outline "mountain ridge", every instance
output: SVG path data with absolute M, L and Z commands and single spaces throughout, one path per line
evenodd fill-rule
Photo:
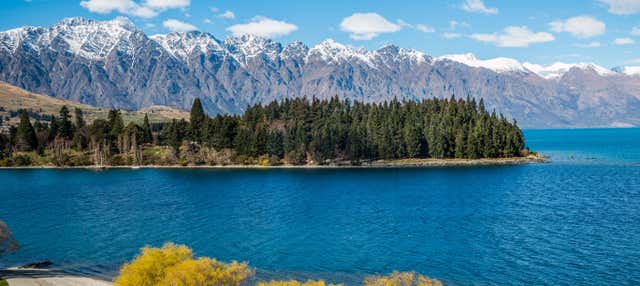
M 635 67 L 622 67 L 610 70 L 591 63 L 537 65 L 506 58 L 480 60 L 471 54 L 432 57 L 419 51 L 387 45 L 375 50 L 356 49 L 329 39 L 311 47 L 299 42 L 284 44 L 268 39 L 247 35 L 220 40 L 209 33 L 199 31 L 148 36 L 138 29 L 126 18 L 119 17 L 108 22 L 81 18 L 67 18 L 49 28 L 26 27 L 0 32 L 0 79 L 28 90 L 97 106 L 137 109 L 153 105 L 165 105 L 186 110 L 195 97 L 201 98 L 208 113 L 240 113 L 247 105 L 302 96 L 324 98 L 335 96 L 368 102 L 380 102 L 394 98 L 417 100 L 434 97 L 467 96 L 484 99 L 489 108 L 494 108 L 527 127 L 601 127 L 619 125 L 640 126 L 640 77 L 636 76 Z

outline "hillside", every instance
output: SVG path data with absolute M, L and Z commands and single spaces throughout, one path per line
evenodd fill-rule
M 65 105 L 71 109 L 78 107 L 83 110 L 86 120 L 90 122 L 97 118 L 107 118 L 108 109 L 99 108 L 84 104 L 77 103 L 69 100 L 58 99 L 44 95 L 33 93 L 0 81 L 0 115 L 3 119 L 5 126 L 7 117 L 11 119 L 8 121 L 12 124 L 17 124 L 17 117 L 10 117 L 11 111 L 16 111 L 20 109 L 27 109 L 42 115 L 57 115 L 61 107 Z M 142 122 L 146 112 L 151 122 L 165 122 L 175 118 L 179 119 L 184 118 L 188 118 L 188 113 L 183 111 L 163 106 L 151 106 L 138 111 L 122 111 L 124 121 L 128 122 L 132 121 L 138 123 Z

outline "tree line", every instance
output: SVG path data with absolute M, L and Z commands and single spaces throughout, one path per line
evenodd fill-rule
M 119 110 L 110 110 L 108 118 L 95 120 L 90 124 L 85 123 L 82 110 L 76 108 L 72 114 L 66 106 L 61 109 L 58 116 L 50 116 L 48 123 L 37 119 L 33 124 L 28 111 L 19 111 L 20 123 L 10 129 L 9 135 L 0 135 L 0 158 L 10 156 L 12 152 L 35 152 L 39 154 L 50 154 L 56 164 L 114 164 L 114 158 L 122 159 L 124 153 L 126 164 L 149 164 L 144 151 L 155 146 L 165 147 L 174 158 L 190 163 L 211 163 L 204 157 L 226 150 L 230 163 L 305 164 L 326 164 L 338 162 L 349 162 L 355 164 L 370 160 L 416 158 L 497 158 L 521 156 L 525 146 L 523 136 L 515 121 L 510 122 L 503 116 L 486 109 L 482 98 L 478 103 L 473 99 L 460 99 L 453 96 L 448 99 L 429 99 L 418 102 L 393 100 L 381 103 L 350 102 L 336 97 L 326 100 L 299 98 L 249 106 L 242 115 L 221 114 L 211 117 L 206 114 L 199 99 L 194 100 L 189 120 L 177 120 L 152 126 L 146 114 L 141 125 L 132 122 L 125 125 Z M 83 162 L 67 162 L 72 151 L 85 154 Z

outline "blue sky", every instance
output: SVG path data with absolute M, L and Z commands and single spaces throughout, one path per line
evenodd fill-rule
M 311 46 L 327 38 L 357 47 L 374 49 L 388 43 L 421 51 L 434 56 L 446 54 L 471 52 L 481 59 L 502 56 L 535 63 L 546 64 L 558 61 L 570 62 L 589 61 L 608 67 L 627 65 L 640 65 L 640 0 L 583 0 L 527 1 L 467 0 L 428 1 L 424 0 L 399 1 L 383 0 L 326 0 L 322 1 L 272 0 L 217 1 L 213 0 L 3 0 L 0 4 L 0 31 L 26 25 L 47 27 L 66 17 L 82 16 L 102 20 L 112 19 L 118 16 L 126 16 L 148 34 L 166 33 L 172 30 L 196 29 L 209 32 L 221 40 L 232 34 L 250 33 L 271 37 L 283 43 L 299 40 Z

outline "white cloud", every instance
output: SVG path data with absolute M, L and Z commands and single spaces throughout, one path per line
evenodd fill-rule
M 454 30 L 458 28 L 458 27 L 463 28 L 469 28 L 470 26 L 471 25 L 466 22 L 462 21 L 463 22 L 459 22 L 457 21 L 453 20 L 449 22 L 449 28 L 452 30 Z
M 595 41 L 591 42 L 582 44 L 575 44 L 576 47 L 583 48 L 593 48 L 600 47 L 602 43 Z
M 447 39 L 454 39 L 462 37 L 462 35 L 458 33 L 456 33 L 444 32 L 442 36 Z
M 498 9 L 496 8 L 487 8 L 482 0 L 466 0 L 461 4 L 461 8 L 466 11 L 474 13 L 493 14 L 498 14 Z
M 144 18 L 151 18 L 156 16 L 161 12 L 168 9 L 181 8 L 187 8 L 190 4 L 190 0 L 147 0 L 141 4 L 132 0 L 84 0 L 79 3 L 83 7 L 94 13 L 107 14 L 114 12 L 114 11 L 119 13 Z
M 210 7 L 211 12 L 217 13 L 219 10 L 219 8 L 217 7 Z
M 163 25 L 164 27 L 173 32 L 185 32 L 197 30 L 197 27 L 188 23 L 183 22 L 175 19 L 169 19 L 165 21 L 164 20 Z
M 210 24 L 214 22 L 208 18 L 206 18 L 202 21 L 205 22 L 203 23 Z
M 232 25 L 226 29 L 236 36 L 247 34 L 254 35 L 262 37 L 270 38 L 274 38 L 290 34 L 299 29 L 296 25 L 282 21 L 276 20 L 261 16 L 257 16 L 252 18 L 250 22 L 244 24 L 240 24 Z
M 146 0 L 145 2 L 145 6 L 147 6 L 151 8 L 164 10 L 166 9 L 185 8 L 189 6 L 191 1 L 192 0 Z
M 390 22 L 380 15 L 375 13 L 355 13 L 350 16 L 343 19 L 340 25 L 341 30 L 350 33 L 350 37 L 355 40 L 370 40 L 382 33 L 390 33 L 399 31 L 402 29 L 402 25 Z
M 531 44 L 549 42 L 555 40 L 554 36 L 549 33 L 543 32 L 533 32 L 525 26 L 509 26 L 504 29 L 502 33 L 482 34 L 474 34 L 469 37 L 475 40 L 494 44 L 500 47 L 527 47 Z
M 94 13 L 107 14 L 115 11 L 119 13 L 143 18 L 151 18 L 157 16 L 158 13 L 154 10 L 146 6 L 140 5 L 135 2 L 131 0 L 86 0 L 79 3 L 83 7 Z
M 228 19 L 235 19 L 235 15 L 232 11 L 228 10 L 225 11 L 225 12 L 218 15 L 219 18 Z
M 632 59 L 628 61 L 629 63 L 636 64 L 640 64 L 640 58 L 634 58 L 636 59 Z
M 631 35 L 638 36 L 640 36 L 640 26 L 635 26 L 637 27 L 633 27 L 631 31 Z
M 629 15 L 633 14 L 640 13 L 640 0 L 600 0 L 598 1 L 608 6 L 608 11 L 613 14 L 622 15 Z
M 614 44 L 619 45 L 628 45 L 633 44 L 636 42 L 632 39 L 627 37 L 625 38 L 617 38 L 614 40 Z
M 551 26 L 551 30 L 555 32 L 567 32 L 577 37 L 584 38 L 588 38 L 599 35 L 604 34 L 606 27 L 605 23 L 598 20 L 592 17 L 586 16 L 577 16 L 579 17 L 574 17 L 564 20 L 551 22 L 549 25 Z
M 426 25 L 422 24 L 416 24 L 415 27 L 417 30 L 426 33 L 431 33 L 435 32 L 435 29 Z

